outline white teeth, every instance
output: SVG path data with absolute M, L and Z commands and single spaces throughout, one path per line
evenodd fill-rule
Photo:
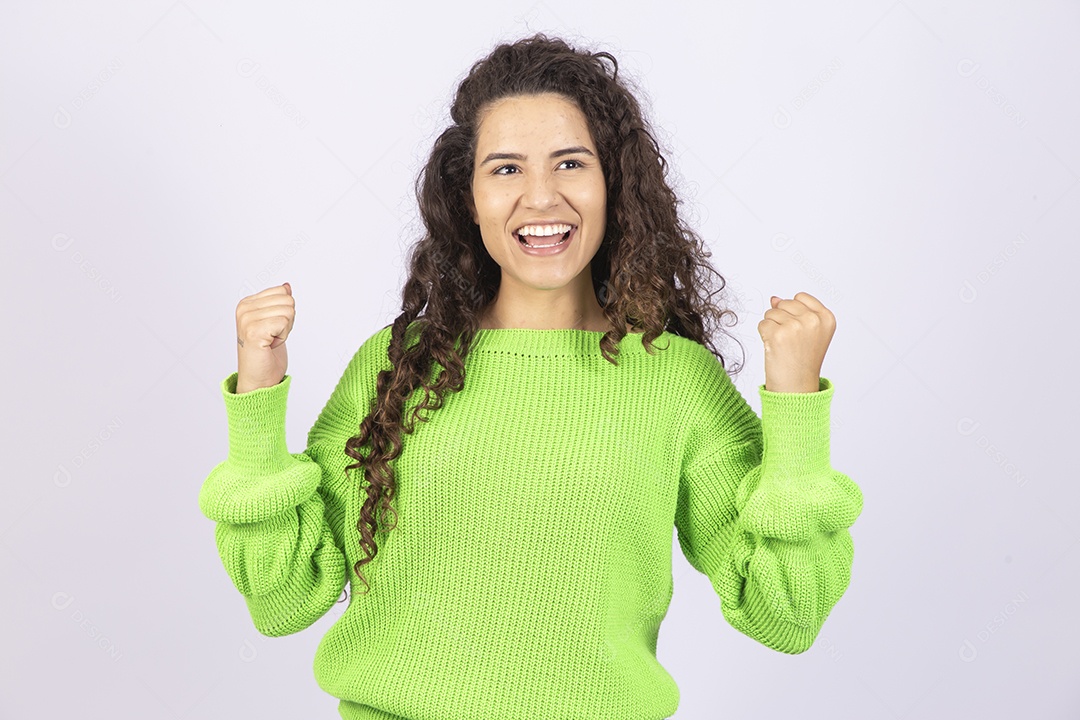
M 553 225 L 527 225 L 517 230 L 517 235 L 542 236 L 561 235 L 567 233 L 572 229 L 572 225 L 562 224 L 557 224 Z
M 561 238 L 557 241 L 552 243 L 546 244 L 536 244 L 530 243 L 526 241 L 525 243 L 528 247 L 537 248 L 543 248 L 552 247 L 561 244 L 566 241 Z

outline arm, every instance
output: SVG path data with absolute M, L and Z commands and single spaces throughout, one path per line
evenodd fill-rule
M 308 446 L 303 453 L 289 454 L 285 440 L 285 411 L 291 376 L 286 375 L 280 384 L 235 395 L 236 372 L 224 380 L 221 387 L 228 419 L 230 451 L 226 460 L 213 468 L 199 492 L 199 508 L 207 518 L 216 521 L 215 540 L 225 570 L 244 598 L 257 631 L 268 636 L 281 636 L 304 630 L 324 615 L 340 597 L 348 577 L 343 532 L 345 506 L 356 486 L 345 478 L 344 467 L 353 461 L 344 452 L 345 440 L 359 431 L 359 398 L 376 371 L 370 364 L 372 343 L 368 342 L 355 354 L 308 435 Z
M 829 457 L 829 407 L 834 390 L 828 379 L 821 377 L 818 392 L 772 392 L 759 385 L 763 413 L 760 420 L 717 363 L 711 375 L 713 391 L 698 412 L 700 419 L 689 435 L 688 452 L 681 481 L 676 517 L 679 543 L 691 566 L 708 576 L 720 599 L 723 615 L 734 628 L 772 649 L 796 655 L 810 648 L 829 613 L 849 585 L 854 546 L 848 529 L 862 511 L 862 492 L 849 477 L 831 468 Z

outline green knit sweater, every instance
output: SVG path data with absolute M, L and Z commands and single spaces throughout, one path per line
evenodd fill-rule
M 289 453 L 285 438 L 286 399 L 292 376 L 273 386 L 235 395 L 236 372 L 221 382 L 229 429 L 229 457 L 210 471 L 199 492 L 200 510 L 215 523 L 219 555 L 260 634 L 278 637 L 303 630 L 328 613 L 350 583 L 350 604 L 319 642 L 313 668 L 319 687 L 338 699 L 341 717 L 387 720 L 663 719 L 676 712 L 678 686 L 655 657 L 658 633 L 672 594 L 672 533 L 692 567 L 709 577 L 725 620 L 738 631 L 781 653 L 806 652 L 849 583 L 854 555 L 850 527 L 863 509 L 860 487 L 829 464 L 829 409 L 834 386 L 821 376 L 817 393 L 777 393 L 758 386 L 763 409 L 759 419 L 706 346 L 665 332 L 649 354 L 636 333 L 623 338 L 615 366 L 598 349 L 602 332 L 571 329 L 485 329 L 478 331 L 465 363 L 466 385 L 403 437 L 403 453 L 395 460 L 397 527 L 377 533 L 378 555 L 361 569 L 372 587 L 366 596 L 352 566 L 361 556 L 357 522 L 363 498 L 343 445 L 358 429 L 376 390 L 376 374 L 388 367 L 389 325 L 375 333 L 357 350 L 311 429 L 304 453 Z M 419 388 L 406 405 L 406 416 L 423 397 Z

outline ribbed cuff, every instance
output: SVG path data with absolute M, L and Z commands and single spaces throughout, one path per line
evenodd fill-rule
M 764 383 L 758 386 L 762 404 L 762 420 L 763 448 L 762 477 L 780 475 L 786 477 L 811 475 L 830 471 L 830 407 L 833 394 L 833 385 L 826 377 L 819 377 L 819 390 L 815 392 L 775 392 L 766 390 Z
M 238 373 L 234 372 L 222 382 L 221 387 L 227 413 L 229 436 L 228 461 L 239 470 L 262 475 L 286 469 L 293 461 L 287 449 L 285 420 L 287 395 L 291 382 L 291 376 L 285 375 L 279 384 L 254 390 L 241 394 L 235 394 Z

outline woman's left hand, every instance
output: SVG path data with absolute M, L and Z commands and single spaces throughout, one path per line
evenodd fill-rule
M 764 319 L 758 323 L 758 330 L 764 344 L 765 358 L 765 390 L 776 392 L 818 392 L 821 365 L 836 328 L 835 316 L 819 300 L 804 292 L 799 292 L 791 299 L 771 298 L 771 308 L 765 312 Z

